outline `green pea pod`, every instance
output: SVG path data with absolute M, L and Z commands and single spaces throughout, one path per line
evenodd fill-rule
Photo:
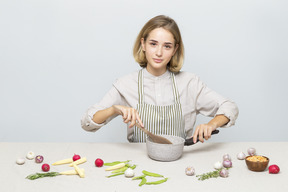
M 164 176 L 159 174 L 150 172 L 144 170 L 141 172 L 145 175 L 155 177 L 164 177 Z
M 104 163 L 104 166 L 113 166 L 122 162 L 119 161 L 114 161 L 116 162 Z
M 142 177 L 142 181 L 140 182 L 139 186 L 141 186 L 145 184 L 146 184 L 147 181 L 145 177 Z
M 119 172 L 121 173 L 116 173 L 112 175 L 106 176 L 108 178 L 120 175 L 123 175 L 125 173 L 123 172 Z
M 126 166 L 124 167 L 123 167 L 119 169 L 117 169 L 111 172 L 112 173 L 117 173 L 124 172 L 129 168 Z
M 136 167 L 136 165 L 131 166 L 130 168 L 134 170 Z
M 131 160 L 126 160 L 128 161 L 116 161 L 108 163 L 105 163 L 102 165 L 107 166 L 112 166 L 116 165 L 120 163 L 127 163 Z
M 155 185 L 163 183 L 167 181 L 168 179 L 169 178 L 164 178 L 164 179 L 156 181 L 151 182 L 147 182 L 144 184 L 149 185 Z
M 146 175 L 140 175 L 142 176 L 133 177 L 132 180 L 139 180 L 143 178 L 144 177 L 146 177 Z

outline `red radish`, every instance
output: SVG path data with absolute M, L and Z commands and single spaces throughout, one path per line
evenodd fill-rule
M 73 159 L 73 161 L 77 161 L 77 160 L 81 159 L 80 155 L 76 154 L 74 154 Z
M 277 165 L 270 165 L 268 169 L 269 169 L 269 173 L 271 174 L 275 174 L 279 173 L 280 169 Z
M 104 163 L 104 161 L 102 159 L 98 158 L 95 160 L 95 163 L 96 167 L 102 167 Z
M 50 168 L 49 164 L 44 164 L 42 165 L 42 169 L 44 172 L 48 172 L 50 169 Z

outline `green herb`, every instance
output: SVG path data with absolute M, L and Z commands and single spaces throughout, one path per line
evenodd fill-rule
M 46 173 L 40 173 L 32 174 L 27 176 L 26 179 L 34 180 L 39 178 L 48 177 L 54 177 L 60 175 L 60 173 L 56 172 L 50 172 Z
M 205 180 L 211 178 L 216 178 L 220 176 L 219 174 L 221 170 L 222 169 L 210 172 L 205 173 L 200 175 L 196 175 L 196 177 L 199 177 L 198 180 Z

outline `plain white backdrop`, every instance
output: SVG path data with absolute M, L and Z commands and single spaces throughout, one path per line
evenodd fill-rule
M 119 116 L 96 133 L 85 132 L 80 125 L 80 119 L 87 108 L 100 100 L 111 87 L 113 83 L 118 77 L 139 69 L 139 65 L 134 60 L 132 54 L 133 43 L 142 27 L 150 18 L 160 14 L 167 15 L 175 19 L 179 26 L 183 37 L 185 49 L 185 61 L 183 70 L 195 73 L 211 88 L 236 102 L 240 110 L 240 114 L 235 126 L 223 129 L 211 141 L 223 142 L 246 141 L 288 141 L 287 113 L 288 107 L 287 73 L 288 69 L 288 0 L 189 0 L 149 0 L 143 1 L 125 0 L 0 0 L 0 142 L 126 142 L 126 126 Z M 197 124 L 207 122 L 208 118 L 199 116 Z

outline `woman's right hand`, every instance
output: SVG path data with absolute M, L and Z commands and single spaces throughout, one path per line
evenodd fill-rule
M 144 126 L 140 118 L 138 111 L 135 109 L 130 107 L 119 105 L 114 105 L 112 106 L 116 113 L 117 114 L 122 116 L 124 123 L 128 123 L 130 122 L 129 128 L 131 128 L 136 124 L 136 120 L 140 125 L 140 126 L 144 127 Z

